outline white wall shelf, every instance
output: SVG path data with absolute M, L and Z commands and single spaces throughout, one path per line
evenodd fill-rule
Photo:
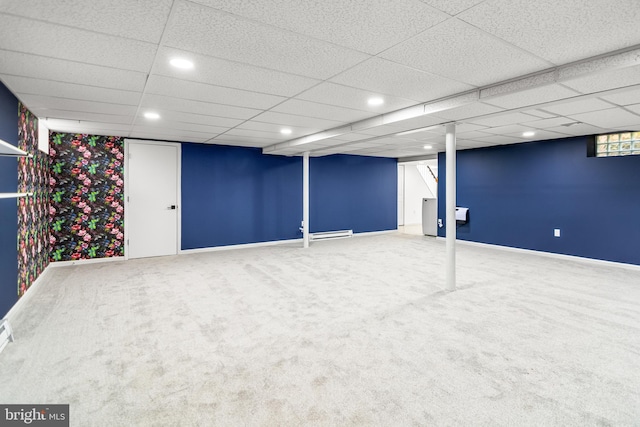
M 11 198 L 17 198 L 22 197 L 31 196 L 34 194 L 32 193 L 0 193 L 0 199 Z
M 10 144 L 5 141 L 0 139 L 0 156 L 28 157 L 28 153 Z

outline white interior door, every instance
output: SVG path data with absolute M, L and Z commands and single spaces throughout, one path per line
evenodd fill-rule
M 398 165 L 398 209 L 397 216 L 398 226 L 404 226 L 404 214 L 405 202 L 404 198 L 405 188 L 405 169 L 404 165 Z
M 127 176 L 127 203 L 125 211 L 127 242 L 126 252 L 128 258 L 135 258 L 170 255 L 176 254 L 178 250 L 178 226 L 179 152 L 180 144 L 127 141 L 127 163 L 125 171 Z

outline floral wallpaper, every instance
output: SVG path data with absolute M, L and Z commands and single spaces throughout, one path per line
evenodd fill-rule
M 19 148 L 29 153 L 31 157 L 18 157 L 18 192 L 32 193 L 32 195 L 18 198 L 18 295 L 22 296 L 47 266 L 49 262 L 49 161 L 47 154 L 38 150 L 38 120 L 21 102 L 18 107 L 18 130 Z
M 50 140 L 51 173 L 50 180 L 50 191 L 51 261 L 63 261 L 120 256 L 124 256 L 124 174 L 124 139 L 120 137 L 79 134 L 51 133 Z

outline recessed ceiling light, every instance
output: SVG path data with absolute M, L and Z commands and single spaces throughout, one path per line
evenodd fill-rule
M 174 58 L 170 60 L 170 64 L 173 66 L 177 68 L 184 69 L 192 69 L 194 66 L 193 62 L 189 60 L 182 58 Z
M 525 137 L 531 137 L 535 135 L 535 132 L 533 131 L 525 131 L 527 132 L 523 132 L 522 136 Z
M 285 135 L 290 135 L 292 132 L 292 130 L 288 128 L 284 128 L 280 130 L 280 134 L 281 133 Z
M 382 98 L 378 97 L 373 97 L 368 100 L 368 105 L 373 106 L 378 106 L 383 104 L 384 102 L 384 100 Z
M 424 147 L 422 148 L 427 149 L 431 149 L 432 147 L 432 145 L 424 145 Z
M 152 120 L 156 120 L 160 118 L 160 116 L 158 113 L 154 112 L 145 112 L 144 115 L 145 118 Z

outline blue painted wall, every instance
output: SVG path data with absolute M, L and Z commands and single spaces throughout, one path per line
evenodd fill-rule
M 290 157 L 263 155 L 261 149 L 185 143 L 182 147 L 182 249 L 191 249 L 301 238 L 300 225 L 302 218 L 302 161 L 300 157 Z M 325 231 L 341 229 L 352 229 L 356 232 L 375 231 L 397 228 L 397 168 L 395 160 L 356 156 L 329 156 L 320 158 L 312 158 L 310 162 L 310 215 L 311 231 Z
M 457 205 L 469 207 L 470 221 L 457 229 L 458 239 L 640 265 L 640 227 L 638 223 L 640 216 L 640 156 L 605 158 L 586 157 L 587 137 L 564 139 L 459 151 L 457 155 Z M 445 153 L 439 153 L 439 194 L 445 195 L 446 177 Z M 439 218 L 445 219 L 445 196 L 438 199 Z M 561 228 L 561 238 L 553 237 L 553 228 Z M 438 234 L 444 237 L 445 229 L 439 228 Z
M 18 274 L 17 255 L 17 232 L 18 216 L 16 199 L 0 199 L 0 318 L 4 316 L 7 312 L 18 300 L 17 291 Z M 0 139 L 16 146 L 18 145 L 18 100 L 0 81 Z M 10 157 L 0 156 L 0 192 L 16 192 L 18 185 L 18 176 L 17 159 Z
M 310 159 L 310 232 L 316 232 L 351 229 L 356 233 L 397 229 L 397 159 L 347 155 L 333 155 Z
M 302 214 L 302 171 L 300 158 L 262 155 L 262 149 L 185 143 L 182 148 L 182 249 L 188 249 L 300 238 L 299 229 Z

